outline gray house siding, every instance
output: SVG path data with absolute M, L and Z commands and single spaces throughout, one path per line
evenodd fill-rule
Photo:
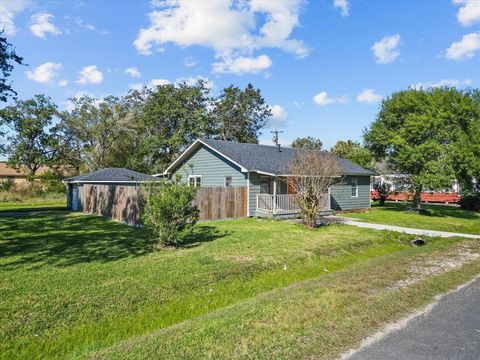
M 204 146 L 202 146 L 175 170 L 172 174 L 173 179 L 177 174 L 182 177 L 182 181 L 188 181 L 188 175 L 202 175 L 202 187 L 224 186 L 225 182 L 225 176 L 232 176 L 232 186 L 247 186 L 247 175 L 241 172 L 239 167 L 220 156 L 215 152 Z
M 260 175 L 257 173 L 250 172 L 249 175 L 249 213 L 250 216 L 256 216 L 257 202 L 256 204 L 257 198 L 257 194 L 261 193 L 260 192 Z
M 345 210 L 366 208 L 370 207 L 370 176 L 347 176 L 343 179 L 342 184 L 332 186 L 330 191 L 331 197 L 331 206 L 333 210 Z M 352 179 L 358 179 L 358 197 L 352 197 Z

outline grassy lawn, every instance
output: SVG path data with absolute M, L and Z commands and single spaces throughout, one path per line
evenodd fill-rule
M 43 210 L 52 209 L 54 210 L 63 209 L 66 207 L 66 195 L 62 194 L 52 194 L 44 197 L 19 199 L 19 201 L 0 201 L 0 212 L 15 211 Z
M 0 357 L 7 359 L 51 357 L 71 358 L 108 357 L 158 358 L 241 357 L 287 358 L 312 356 L 329 357 L 350 346 L 384 322 L 390 320 L 427 301 L 435 294 L 462 282 L 480 271 L 478 260 L 437 278 L 438 282 L 426 279 L 408 289 L 386 290 L 388 286 L 408 276 L 407 266 L 423 261 L 454 257 L 458 248 L 480 253 L 480 243 L 464 239 L 432 239 L 424 248 L 411 248 L 409 235 L 337 225 L 311 230 L 292 223 L 250 219 L 202 223 L 192 240 L 181 249 L 154 250 L 143 229 L 135 229 L 97 217 L 64 211 L 25 217 L 0 217 Z
M 466 211 L 454 206 L 436 205 L 422 205 L 432 213 L 428 215 L 413 214 L 405 212 L 406 203 L 387 202 L 383 208 L 375 204 L 369 212 L 361 213 L 350 213 L 342 214 L 342 216 L 358 219 L 370 223 L 386 224 L 414 228 L 463 233 L 476 234 L 480 234 L 480 212 Z

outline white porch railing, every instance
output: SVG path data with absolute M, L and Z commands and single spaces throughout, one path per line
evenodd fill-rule
M 257 211 L 266 213 L 277 214 L 286 214 L 299 213 L 299 208 L 296 202 L 297 195 L 293 194 L 279 194 L 275 195 L 265 194 L 257 194 Z M 325 194 L 320 201 L 320 210 L 330 210 L 330 198 L 329 194 Z

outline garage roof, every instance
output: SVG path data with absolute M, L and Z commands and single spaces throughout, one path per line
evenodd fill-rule
M 63 180 L 64 183 L 133 183 L 151 181 L 157 181 L 160 179 L 155 177 L 142 173 L 124 168 L 105 168 L 96 171 L 74 177 L 68 178 Z

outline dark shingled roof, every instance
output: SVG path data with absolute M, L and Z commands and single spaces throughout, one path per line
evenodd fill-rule
M 122 182 L 131 182 L 154 181 L 158 181 L 159 179 L 155 177 L 145 174 L 131 170 L 123 168 L 105 168 L 99 170 L 78 176 L 65 179 L 64 180 L 65 183 L 79 182 Z
M 281 147 L 279 152 L 277 147 L 273 146 L 225 141 L 209 139 L 202 139 L 202 141 L 233 161 L 244 167 L 249 171 L 259 171 L 276 175 L 288 175 L 288 165 L 293 158 L 295 149 L 285 147 Z M 375 173 L 340 157 L 336 157 L 343 170 L 341 175 L 375 175 Z

